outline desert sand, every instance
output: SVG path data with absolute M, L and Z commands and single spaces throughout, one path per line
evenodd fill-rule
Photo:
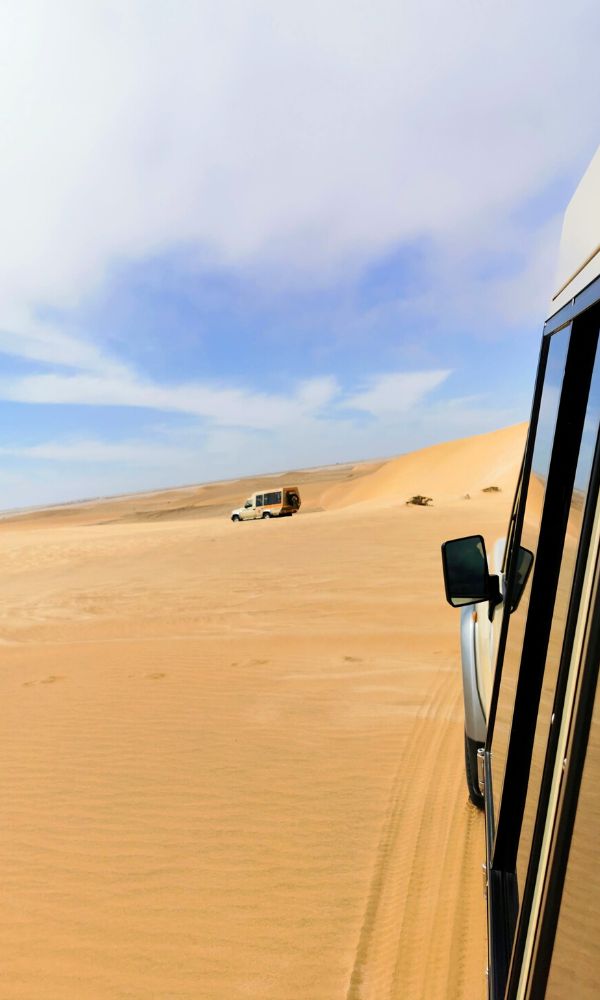
M 438 545 L 446 538 L 481 530 L 490 544 L 505 531 L 526 431 L 520 426 L 385 461 L 331 467 L 49 509 L 0 521 L 0 778 L 3 812 L 1 828 L 0 997 L 12 1000 L 138 1000 L 392 1000 L 485 997 L 485 916 L 480 865 L 484 858 L 483 817 L 468 802 L 463 773 L 463 722 L 457 615 L 444 601 Z M 282 480 L 300 483 L 304 506 L 295 518 L 233 525 L 227 514 L 253 490 Z M 416 492 L 433 497 L 433 507 L 407 507 L 405 500 Z

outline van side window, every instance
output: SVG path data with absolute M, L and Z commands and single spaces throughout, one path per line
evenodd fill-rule
M 256 495 L 256 507 L 264 506 L 263 505 L 263 495 Z
M 517 873 L 519 885 L 523 890 L 533 836 L 533 830 L 540 793 L 546 751 L 551 725 L 558 726 L 560 706 L 555 703 L 555 695 L 562 648 L 570 605 L 574 600 L 573 587 L 584 513 L 591 477 L 592 467 L 600 424 L 600 361 L 597 356 L 593 373 L 566 529 L 558 584 L 546 659 L 532 755 L 529 782 L 517 857 Z M 571 614 L 577 610 L 573 606 Z
M 536 555 L 546 486 L 547 481 L 571 330 L 567 327 L 555 334 L 550 341 L 531 469 L 528 485 L 523 527 L 520 544 Z M 510 618 L 502 670 L 501 684 L 493 729 L 492 755 L 494 810 L 498 813 L 512 719 L 515 696 L 533 577 L 532 572 L 527 583 L 518 608 Z
M 264 505 L 272 505 L 276 504 L 281 503 L 281 491 L 268 493 L 264 495 Z

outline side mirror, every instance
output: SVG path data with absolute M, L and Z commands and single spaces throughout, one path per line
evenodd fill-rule
M 498 577 L 490 577 L 484 540 L 481 535 L 474 535 L 445 542 L 442 546 L 442 558 L 446 596 L 447 601 L 455 608 L 488 600 L 494 605 L 499 602 Z

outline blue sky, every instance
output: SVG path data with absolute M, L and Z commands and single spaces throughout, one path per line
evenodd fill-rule
M 0 319 L 0 509 L 345 460 L 388 455 L 527 419 L 542 323 L 551 297 L 563 209 L 599 140 L 599 12 L 589 0 L 505 5 L 467 2 L 451 10 L 443 2 L 305 3 L 188 3 L 26 2 L 3 4 L 0 55 L 1 184 Z

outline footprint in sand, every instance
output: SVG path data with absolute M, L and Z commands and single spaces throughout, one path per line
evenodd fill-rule
M 157 680 L 162 679 L 167 675 L 163 672 L 154 672 L 147 675 L 146 674 L 147 679 Z
M 358 657 L 346 655 L 343 659 L 347 662 L 358 663 L 362 662 L 362 659 Z

